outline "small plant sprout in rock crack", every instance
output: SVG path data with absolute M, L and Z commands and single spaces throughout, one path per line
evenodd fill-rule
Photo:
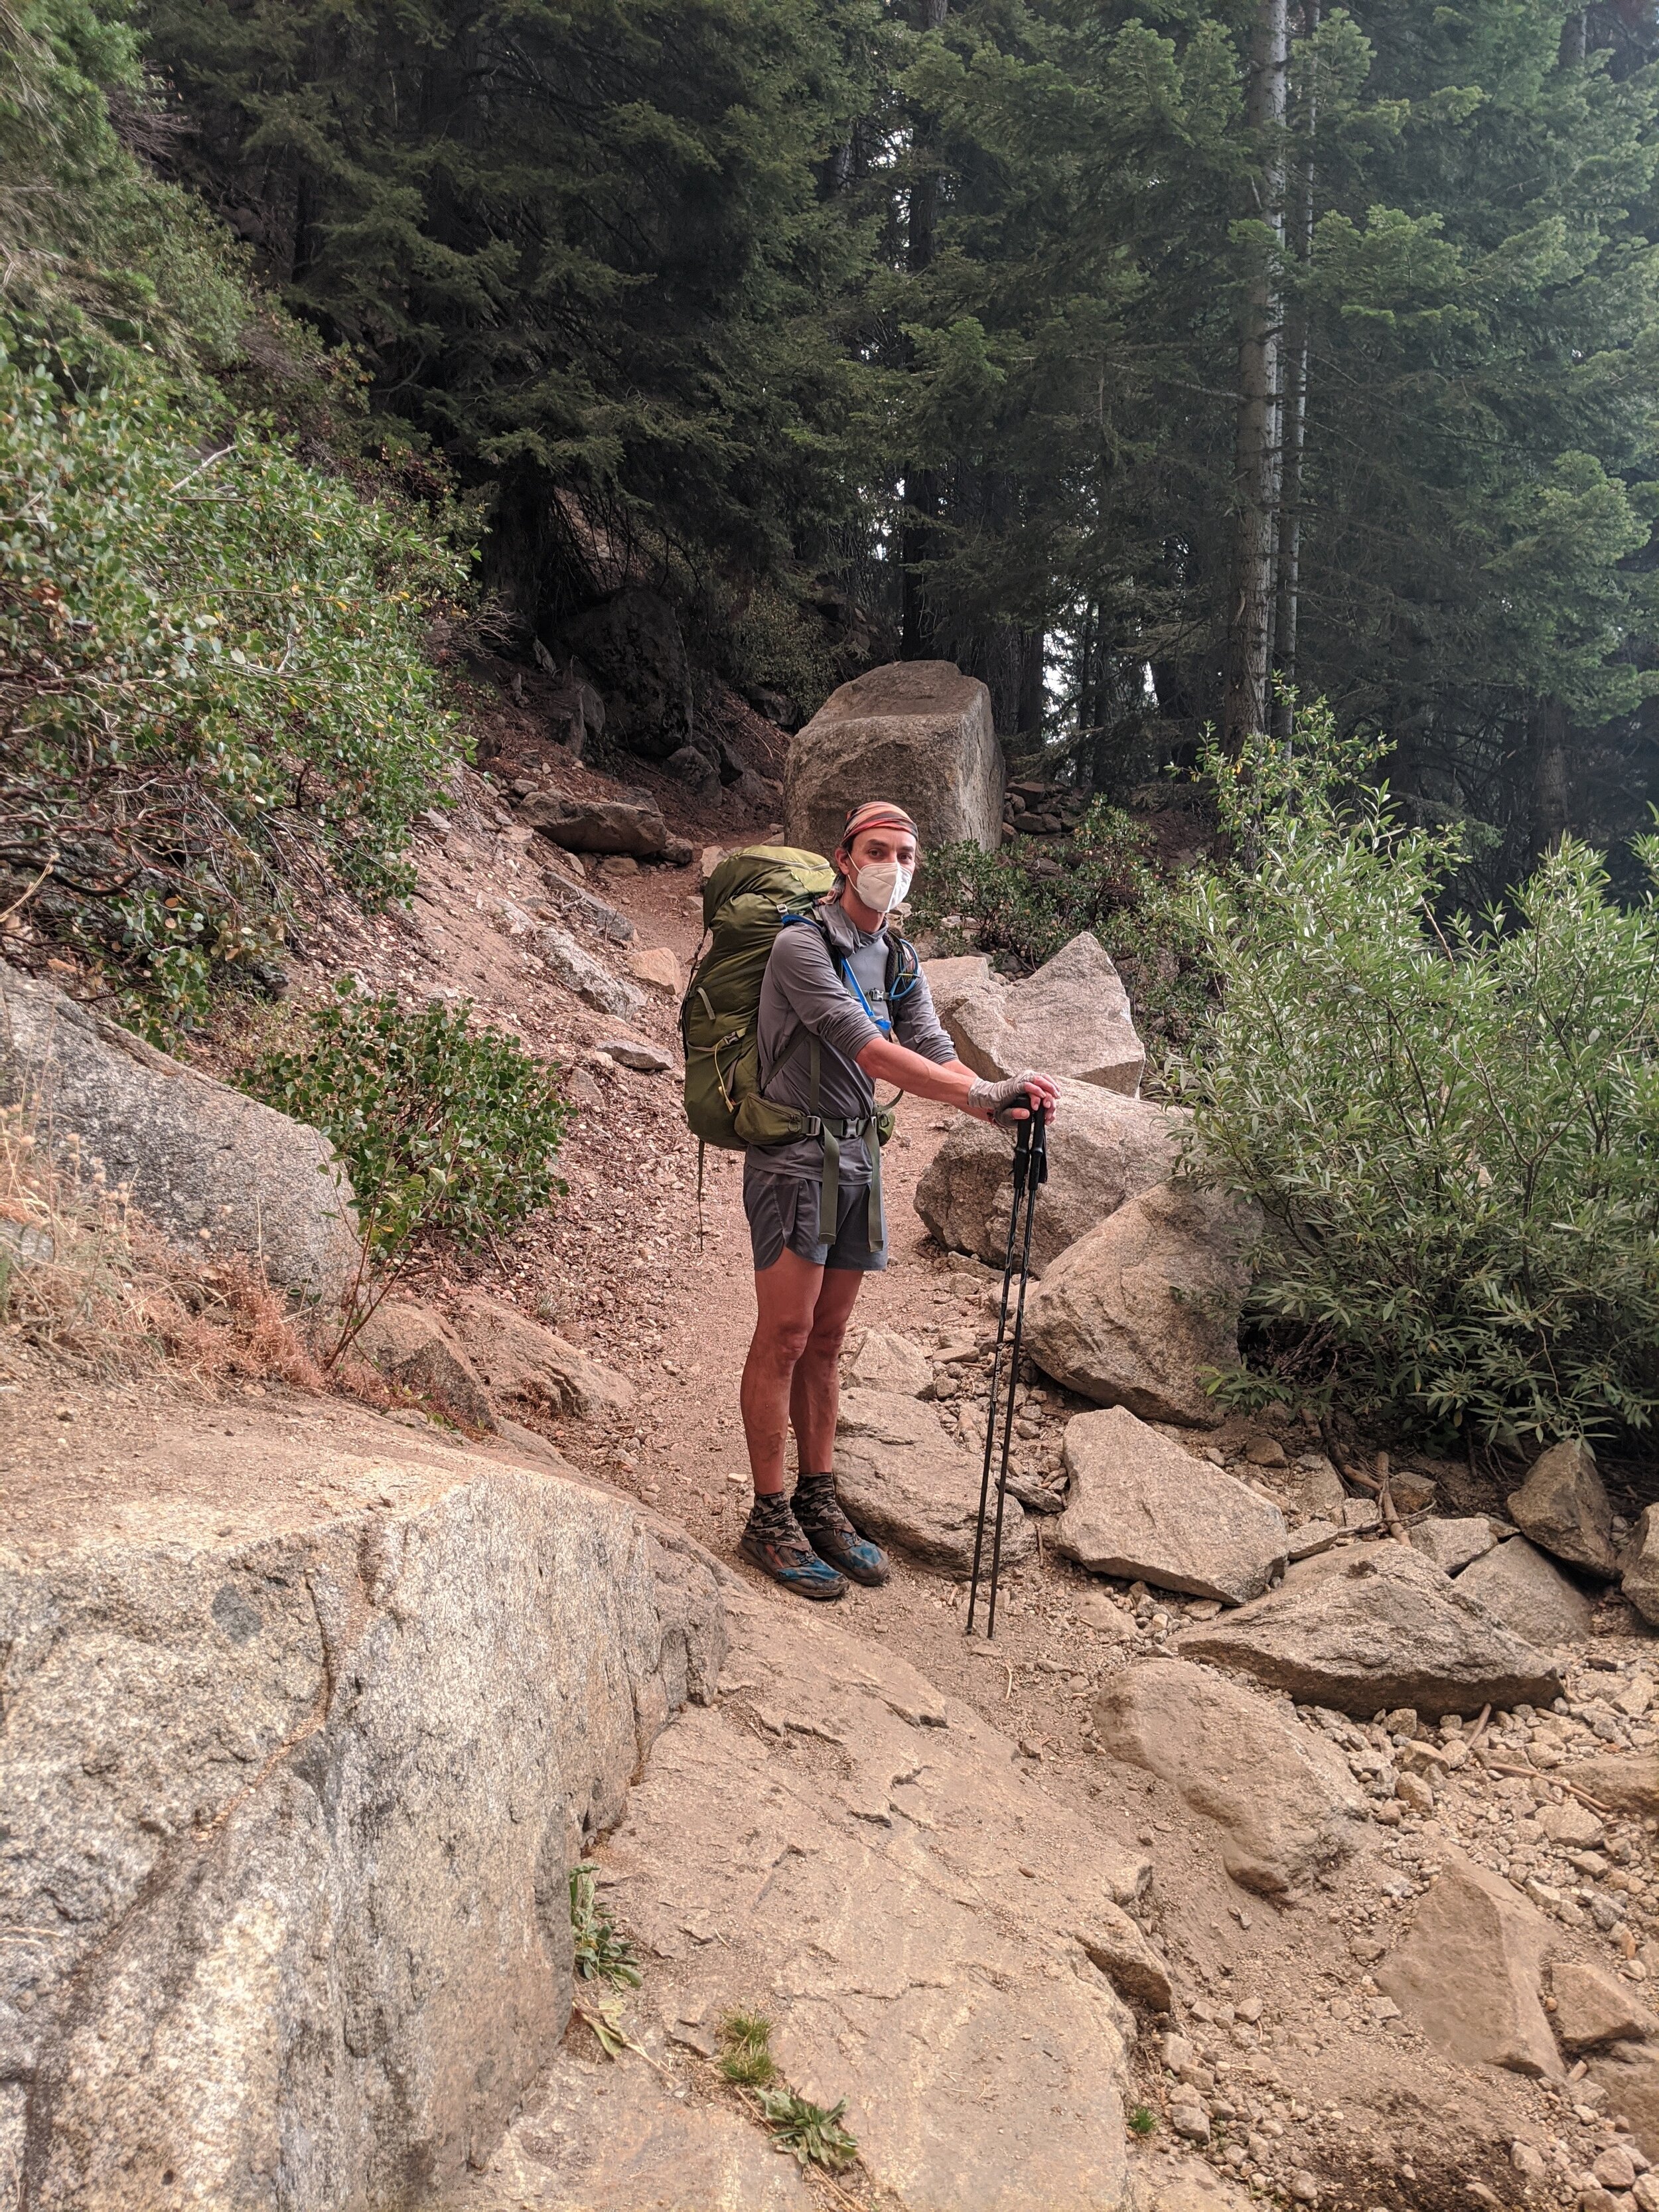
M 811 2102 L 777 2080 L 776 2069 L 769 2047 L 772 2024 L 764 2015 L 739 2011 L 728 2014 L 720 2026 L 724 2051 L 719 2064 L 726 2079 L 752 2097 L 774 2140 L 774 2148 L 792 2154 L 804 2169 L 815 2166 L 830 2174 L 842 2170 L 857 2157 L 857 2141 L 841 2125 L 846 2100 L 827 2109 Z
M 728 2015 L 721 2024 L 723 2054 L 720 2061 L 720 2070 L 727 2080 L 741 2087 L 758 2089 L 772 2084 L 775 2078 L 775 2065 L 769 2051 L 770 2022 L 763 2016 L 738 2011 Z
M 583 1979 L 607 1981 L 617 1985 L 637 1990 L 643 1978 L 631 1943 L 616 1929 L 609 1915 L 596 1903 L 596 1864 L 584 1861 L 571 1869 L 568 1881 L 575 1971 Z
M 1149 2139 L 1157 2131 L 1158 2121 L 1156 2113 L 1152 2107 L 1143 2103 L 1138 2103 L 1129 2107 L 1126 2123 L 1130 2131 L 1139 2139 Z

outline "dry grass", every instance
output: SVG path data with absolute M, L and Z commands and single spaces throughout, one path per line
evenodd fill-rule
M 238 1255 L 202 1259 L 173 1248 L 95 1165 L 82 1166 L 72 1139 L 54 1152 L 38 1138 L 26 1107 L 0 1109 L 0 1321 L 61 1363 L 98 1379 L 135 1374 L 167 1364 L 204 1383 L 231 1377 L 279 1381 L 313 1393 L 336 1391 L 381 1407 L 394 1402 L 394 1395 L 366 1361 L 344 1359 L 327 1372 L 284 1301 L 252 1263 Z

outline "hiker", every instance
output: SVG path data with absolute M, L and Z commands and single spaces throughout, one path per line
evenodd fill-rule
M 839 1353 L 863 1275 L 887 1266 L 875 1089 L 878 1080 L 988 1121 L 1024 1119 L 1030 1097 L 1053 1113 L 1056 1086 L 1036 1072 L 988 1083 L 960 1061 L 939 1020 L 913 949 L 886 929 L 887 915 L 907 896 L 918 858 L 915 823 L 897 806 L 872 800 L 849 811 L 834 862 L 836 889 L 778 930 L 765 968 L 757 1018 L 759 1086 L 763 1098 L 817 1120 L 817 1132 L 747 1148 L 743 1185 L 756 1273 L 757 1322 L 742 1377 L 741 1406 L 756 1497 L 740 1548 L 783 1586 L 812 1600 L 839 1599 L 850 1579 L 877 1586 L 890 1571 L 883 1553 L 855 1528 L 837 1500 L 831 1467 L 837 1413 Z M 800 1473 L 792 1504 L 785 1486 L 785 1445 L 793 1425 Z

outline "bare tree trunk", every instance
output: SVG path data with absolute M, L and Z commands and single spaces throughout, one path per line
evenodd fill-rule
M 909 659 L 932 657 L 936 650 L 938 618 L 928 600 L 924 565 L 935 551 L 937 521 L 941 506 L 939 472 L 928 467 L 907 471 L 903 488 L 906 514 L 901 530 L 901 658 Z M 910 185 L 908 216 L 907 267 L 913 276 L 927 270 L 934 258 L 938 204 L 938 179 L 933 161 L 936 125 L 931 115 L 919 111 L 912 118 L 911 149 L 915 169 Z M 924 33 L 942 28 L 948 16 L 948 0 L 919 0 L 918 27 Z
M 1273 661 L 1279 684 L 1270 706 L 1273 735 L 1287 743 L 1292 733 L 1293 708 L 1285 694 L 1296 686 L 1298 639 L 1303 482 L 1309 370 L 1309 325 L 1305 283 L 1310 264 L 1313 227 L 1317 88 L 1310 54 L 1298 90 L 1300 143 L 1295 165 L 1293 203 L 1289 214 L 1287 246 L 1299 280 L 1285 313 L 1282 378 L 1282 437 Z M 1304 35 L 1310 35 L 1319 24 L 1319 0 L 1306 0 Z
M 1287 0 L 1258 0 L 1251 44 L 1247 103 L 1248 123 L 1260 151 L 1256 212 L 1266 230 L 1242 315 L 1236 460 L 1237 526 L 1233 604 L 1229 629 L 1223 742 L 1236 755 L 1249 735 L 1268 728 L 1267 698 L 1276 577 L 1280 321 L 1277 265 L 1283 248 L 1283 128 L 1285 111 L 1288 28 Z
M 1570 830 L 1567 765 L 1567 720 L 1565 707 L 1556 699 L 1537 702 L 1532 714 L 1533 823 L 1534 852 L 1541 855 L 1558 848 Z

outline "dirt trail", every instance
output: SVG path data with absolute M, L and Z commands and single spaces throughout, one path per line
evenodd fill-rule
M 1131 1631 L 1121 1613 L 1102 1623 L 1100 1585 L 1050 1555 L 1011 1576 L 995 1650 L 964 1640 L 960 1591 L 899 1561 L 884 1589 L 852 1591 L 833 1612 L 836 1629 L 877 1642 L 1020 1745 L 1028 1776 L 1085 1832 L 1105 1821 L 1154 1856 L 1153 1912 L 1222 2128 L 1212 2154 L 1281 2191 L 1295 2172 L 1320 2176 L 1320 2202 L 1430 2207 L 1522 2199 L 1509 2146 L 1519 2138 L 1582 2172 L 1610 2136 L 1605 2117 L 1549 2085 L 1448 2066 L 1379 1999 L 1364 1966 L 1393 1940 L 1445 1855 L 1496 1829 L 1478 1790 L 1461 1782 L 1436 1815 L 1375 1831 L 1340 1875 L 1286 1905 L 1249 1898 L 1221 1875 L 1212 1836 L 1170 1789 L 1085 1747 L 1098 1684 L 1128 1659 L 1167 1649 L 1184 1608 L 1167 1600 Z M 451 827 L 422 840 L 413 916 L 368 924 L 342 912 L 317 923 L 300 992 L 325 989 L 344 965 L 374 985 L 475 1000 L 481 1013 L 571 1066 L 578 1109 L 561 1162 L 569 1190 L 556 1206 L 487 1254 L 435 1255 L 409 1279 L 406 1292 L 437 1301 L 471 1281 L 507 1297 L 629 1374 L 640 1389 L 636 1413 L 608 1435 L 567 1423 L 552 1438 L 579 1466 L 683 1524 L 772 1606 L 786 1606 L 736 1553 L 749 1496 L 735 1389 L 752 1319 L 752 1280 L 735 1155 L 708 1155 L 699 1227 L 696 1151 L 680 1115 L 678 1076 L 637 1073 L 588 1057 L 606 1039 L 629 1033 L 675 1048 L 673 997 L 653 990 L 631 1030 L 558 990 L 514 932 L 511 908 L 556 918 L 622 974 L 626 953 L 599 933 L 479 779 L 470 775 Z M 931 1346 L 961 1339 L 986 1317 L 987 1271 L 932 1248 L 910 1200 L 947 1121 L 939 1109 L 906 1101 L 887 1166 L 892 1265 L 865 1287 L 855 1322 L 895 1328 Z M 633 921 L 639 946 L 669 946 L 685 969 L 701 934 L 696 870 L 592 871 L 588 888 Z M 756 842 L 771 825 L 738 812 L 675 823 L 702 841 Z M 1028 1405 L 1032 1457 L 1048 1452 L 1075 1403 L 1052 1391 Z M 1143 2034 L 1138 2057 L 1147 2104 L 1167 2112 L 1170 2084 Z M 1626 1663 L 1639 1645 L 1611 1639 L 1605 1663 Z

